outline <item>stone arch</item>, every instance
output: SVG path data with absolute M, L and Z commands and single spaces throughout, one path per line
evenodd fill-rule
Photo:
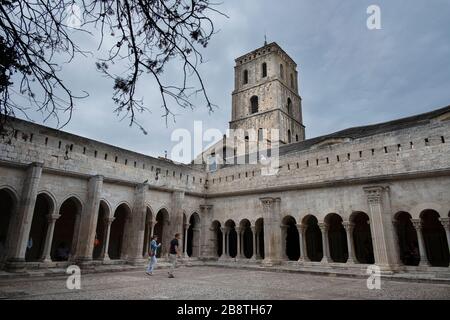
M 45 237 L 47 232 L 48 222 L 48 216 L 53 215 L 56 207 L 56 201 L 54 196 L 50 193 L 46 191 L 42 191 L 37 194 L 33 215 L 26 253 L 25 257 L 26 261 L 39 261 L 42 257 L 44 249 L 45 243 Z
M 319 227 L 317 218 L 313 215 L 309 214 L 302 219 L 302 224 L 306 226 L 305 233 L 305 238 L 307 255 L 310 261 L 315 261 L 317 262 L 322 260 L 323 256 L 322 235 L 321 231 Z
M 264 220 L 263 218 L 259 218 L 254 222 L 255 227 L 256 237 L 256 259 L 264 259 L 265 255 L 264 244 Z
M 51 257 L 53 261 L 66 261 L 75 254 L 81 216 L 83 209 L 83 205 L 79 197 L 73 195 L 66 197 L 59 208 L 59 218 L 56 220 L 51 250 Z
M 283 252 L 284 257 L 292 261 L 297 261 L 300 257 L 299 235 L 295 218 L 287 214 L 282 220 L 281 226 L 282 230 Z
M 237 235 L 241 237 L 241 241 L 240 239 L 241 247 L 241 251 L 240 256 L 244 258 L 250 259 L 253 255 L 253 233 L 251 229 L 251 222 L 247 219 L 242 219 L 239 224 L 240 232 L 241 233 Z
M 442 224 L 439 220 L 440 216 L 436 210 L 430 209 L 425 209 L 420 214 L 421 228 L 426 251 L 427 257 L 429 262 L 431 266 L 442 267 L 448 267 L 450 258 L 449 255 L 449 249 L 447 240 L 445 230 Z
M 333 262 L 345 263 L 348 258 L 348 250 L 347 237 L 345 229 L 343 225 L 343 219 L 339 214 L 335 213 L 329 213 L 324 219 L 325 224 L 327 224 L 328 228 L 328 238 L 330 257 Z
M 411 215 L 407 212 L 401 211 L 394 214 L 394 221 L 397 237 L 400 259 L 403 264 L 405 265 L 418 266 L 420 261 L 420 256 L 417 233 L 413 225 Z
M 221 228 L 222 224 L 217 220 L 214 220 L 211 225 L 212 236 L 213 244 L 213 251 L 217 258 L 218 257 L 222 256 L 223 252 L 223 236 Z
M 406 211 L 410 213 L 412 219 L 420 219 L 421 217 L 422 212 L 431 208 L 438 213 L 444 212 L 447 210 L 444 210 L 443 206 L 438 203 L 430 202 L 426 202 L 424 203 L 420 203 L 416 205 L 409 210 Z
M 114 212 L 114 220 L 111 225 L 110 234 L 108 253 L 110 259 L 115 260 L 121 259 L 125 256 L 126 252 L 126 233 L 125 235 L 126 225 L 131 215 L 131 207 L 124 201 L 119 204 L 116 208 Z
M 94 241 L 93 258 L 95 260 L 99 259 L 103 259 L 105 256 L 105 246 L 107 239 L 106 240 L 107 233 L 108 221 L 111 217 L 111 207 L 109 203 L 105 200 L 101 199 L 99 204 L 99 208 L 97 220 L 96 232 Z
M 199 257 L 200 255 L 200 217 L 198 213 L 197 212 L 193 212 L 190 216 L 189 221 L 189 226 L 187 234 L 187 245 L 186 252 L 189 257 Z
M 170 218 L 169 211 L 165 207 L 161 207 L 157 212 L 155 219 L 156 223 L 154 229 L 154 235 L 157 235 L 159 240 L 162 244 L 161 249 L 157 254 L 158 257 L 165 257 L 168 253 L 170 238 L 171 236 L 169 228 L 170 224 Z
M 17 208 L 18 199 L 17 195 L 13 189 L 7 186 L 2 186 L 0 189 L 0 246 L 4 249 L 0 251 L 0 264 L 5 261 L 8 255 L 9 250 L 10 234 L 12 230 L 11 224 Z
M 366 264 L 371 264 L 375 263 L 370 224 L 370 219 L 368 215 L 364 212 L 360 211 L 355 211 L 350 216 L 350 222 L 354 224 L 353 234 L 353 238 L 355 251 L 355 256 L 358 262 Z
M 230 219 L 225 222 L 225 227 L 227 228 L 226 243 L 226 251 L 230 257 L 235 258 L 237 255 L 237 237 L 236 226 L 235 222 L 231 219 Z

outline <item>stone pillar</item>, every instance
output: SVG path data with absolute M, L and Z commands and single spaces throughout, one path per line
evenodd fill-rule
M 74 233 L 72 239 L 71 248 L 69 256 L 69 261 L 77 262 L 76 261 L 76 254 L 78 246 L 78 242 L 80 230 L 81 221 L 82 217 L 81 212 L 79 212 L 76 214 L 76 218 L 74 228 Z
M 447 241 L 449 249 L 450 249 L 450 218 L 446 217 L 447 218 L 439 218 L 439 219 L 445 230 L 446 234 Z
M 242 253 L 242 231 L 241 227 L 235 227 L 235 230 L 237 234 L 237 252 L 236 259 L 241 259 L 243 258 Z
M 288 261 L 289 259 L 286 252 L 287 250 L 287 230 L 288 226 L 286 225 L 280 225 L 281 235 L 281 257 L 283 260 Z
M 103 185 L 103 176 L 98 175 L 90 178 L 88 183 L 87 198 L 86 204 L 83 209 L 83 212 L 81 213 L 79 230 L 76 240 L 76 248 L 74 261 L 81 264 L 93 260 L 93 254 L 95 237 L 97 225 L 100 201 Z
M 21 195 L 17 207 L 16 214 L 12 216 L 10 236 L 8 241 L 10 245 L 6 267 L 11 271 L 16 270 L 18 271 L 24 268 L 25 257 L 33 216 L 38 189 L 42 171 L 43 164 L 34 162 L 27 169 L 26 175 L 22 183 L 23 186 Z
M 279 198 L 263 197 L 265 198 L 260 198 L 262 204 L 264 224 L 264 234 L 265 256 L 263 263 L 269 266 L 279 264 L 281 263 L 281 259 L 280 244 L 282 240 L 280 227 L 281 223 L 280 218 L 280 203 L 281 199 Z
M 146 222 L 147 233 L 147 237 L 145 243 L 145 247 L 144 249 L 143 247 L 143 252 L 145 248 L 145 251 L 144 256 L 143 254 L 144 259 L 148 259 L 149 257 L 149 249 L 151 241 L 151 239 L 153 235 L 153 227 L 154 229 L 153 223 L 154 225 L 153 220 L 150 220 Z
M 307 227 L 303 224 L 297 224 L 296 226 L 298 231 L 299 237 L 300 257 L 298 261 L 300 263 L 302 263 L 309 260 L 307 256 L 306 247 L 305 242 L 304 235 L 306 228 Z
M 348 259 L 346 263 L 348 264 L 352 264 L 356 263 L 356 259 L 354 245 L 353 235 L 354 225 L 353 223 L 348 221 L 343 221 L 343 226 L 346 232 L 347 241 L 348 253 Z
M 330 256 L 329 250 L 328 235 L 328 228 L 329 230 L 328 224 L 324 223 L 319 223 L 319 227 L 321 231 L 322 239 L 322 245 L 323 257 L 321 261 L 321 263 L 328 263 L 331 261 Z
M 201 242 L 200 231 L 201 229 L 197 227 L 196 227 L 192 229 L 193 231 L 193 239 L 192 244 L 193 242 L 192 255 L 194 257 L 199 258 L 200 254 Z
M 183 236 L 184 234 L 183 239 L 183 257 L 187 259 L 189 257 L 187 253 L 187 241 L 188 235 L 189 223 L 187 223 L 183 225 L 183 231 L 184 229 Z
M 200 245 L 199 256 L 204 259 L 208 259 L 210 260 L 215 258 L 214 249 L 214 241 L 215 237 L 213 233 L 210 229 L 212 222 L 213 211 L 212 213 L 213 205 L 200 205 L 201 221 Z
M 221 227 L 222 237 L 222 254 L 220 258 L 219 256 L 219 260 L 223 260 L 227 258 L 226 245 L 226 240 L 227 229 L 229 228 L 225 227 Z
M 422 225 L 420 219 L 411 219 L 412 223 L 415 229 L 416 229 L 418 241 L 419 246 L 420 260 L 419 266 L 431 266 L 428 260 L 425 245 L 424 238 L 423 240 Z
M 145 184 L 140 184 L 135 187 L 134 195 L 134 199 L 131 217 L 128 222 L 128 227 L 124 230 L 127 234 L 127 244 L 126 255 L 127 259 L 131 264 L 135 264 L 142 263 L 143 259 L 142 255 L 144 243 L 146 220 L 147 213 L 146 198 L 146 191 L 148 190 L 148 186 Z
M 389 194 L 389 187 L 375 186 L 373 187 L 365 187 L 364 190 L 366 194 L 369 210 L 370 222 L 370 226 L 373 243 L 375 263 L 383 271 L 391 271 L 397 269 L 399 266 L 399 255 L 395 241 L 395 233 L 392 221 Z
M 108 261 L 110 260 L 108 252 L 109 248 L 109 244 L 111 227 L 112 222 L 115 220 L 115 217 L 106 217 L 105 220 L 105 224 L 106 228 L 104 236 L 103 243 L 102 251 L 100 256 L 104 261 Z
M 256 228 L 255 226 L 251 226 L 251 228 L 253 239 L 252 243 L 253 247 L 253 253 L 251 259 L 252 260 L 256 260 L 257 258 L 257 235 Z
M 185 194 L 184 191 L 179 190 L 175 190 L 172 194 L 172 211 L 170 217 L 171 217 L 170 226 L 171 224 L 168 242 L 174 237 L 175 233 L 183 233 L 184 224 L 183 217 L 183 206 Z
M 257 231 L 256 234 L 255 242 L 256 242 L 256 258 L 258 261 L 261 257 L 260 250 L 260 238 L 259 240 L 260 235 L 260 231 Z
M 51 214 L 46 216 L 47 218 L 47 222 L 48 222 L 44 248 L 41 259 L 42 262 L 48 263 L 52 262 L 51 255 L 51 251 L 53 239 L 55 225 L 56 221 L 60 216 L 59 214 Z

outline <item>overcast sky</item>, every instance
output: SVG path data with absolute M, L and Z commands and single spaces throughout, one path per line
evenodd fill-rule
M 234 59 L 263 45 L 265 32 L 269 42 L 276 41 L 298 65 L 300 94 L 303 100 L 303 117 L 306 128 L 306 137 L 310 138 L 350 127 L 380 122 L 433 110 L 450 104 L 450 0 L 410 1 L 392 0 L 380 1 L 350 0 L 225 0 L 219 9 L 230 17 L 214 16 L 216 28 L 220 29 L 207 48 L 202 50 L 206 62 L 200 69 L 211 99 L 219 107 L 211 115 L 201 103 L 194 111 L 174 107 L 173 111 L 177 111 L 176 124 L 169 120 L 167 128 L 162 117 L 161 103 L 154 82 L 149 78 L 139 84 L 145 102 L 151 109 L 151 113 L 140 114 L 139 119 L 150 134 L 145 135 L 136 127 L 129 127 L 126 119 L 122 121 L 113 114 L 112 89 L 111 81 L 102 77 L 95 69 L 95 59 L 81 58 L 64 67 L 63 77 L 75 94 L 85 90 L 89 92 L 89 98 L 77 102 L 72 121 L 63 130 L 152 156 L 161 156 L 175 144 L 170 141 L 170 134 L 176 128 L 192 129 L 194 120 L 203 121 L 204 128 L 217 128 L 225 133 L 231 114 L 231 95 L 234 79 Z M 381 7 L 381 30 L 369 30 L 366 25 L 367 16 L 366 9 L 372 3 Z M 180 75 L 176 67 L 166 69 L 165 79 L 179 81 Z M 98 39 L 92 37 L 81 42 L 85 45 L 98 45 Z M 37 123 L 42 123 L 43 118 L 36 114 L 30 114 Z M 44 125 L 55 126 L 51 121 Z

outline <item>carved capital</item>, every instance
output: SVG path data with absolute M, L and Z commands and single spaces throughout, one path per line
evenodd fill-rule
M 439 218 L 439 220 L 444 228 L 447 230 L 450 228 L 450 219 L 449 217 L 445 217 L 443 218 Z
M 344 228 L 347 232 L 352 232 L 354 228 L 355 224 L 353 222 L 347 221 L 343 221 L 342 224 Z
M 105 217 L 104 220 L 105 224 L 109 225 L 110 226 L 115 219 L 115 217 Z
M 53 223 L 58 219 L 59 219 L 61 215 L 57 214 L 48 214 L 50 215 L 46 215 L 47 220 L 49 224 L 52 223 Z
M 328 224 L 324 222 L 320 222 L 319 224 L 318 222 L 319 227 L 322 232 L 327 232 L 329 227 L 329 225 Z
M 422 224 L 420 219 L 411 219 L 411 221 L 414 227 L 417 231 L 420 231 L 422 227 Z
M 303 224 L 296 224 L 297 229 L 299 233 L 303 234 L 306 231 L 307 225 Z
M 364 187 L 363 189 L 366 194 L 368 201 L 371 204 L 379 204 L 381 201 L 382 193 L 386 188 L 387 187 L 378 186 L 375 186 L 371 187 Z

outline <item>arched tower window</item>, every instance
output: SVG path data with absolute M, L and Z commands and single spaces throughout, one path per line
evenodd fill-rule
M 291 143 L 291 132 L 292 131 L 288 130 L 288 143 Z
M 296 142 L 300 141 L 299 140 L 299 138 L 297 134 L 296 136 Z
M 280 64 L 280 75 L 281 79 L 284 79 L 284 69 L 283 64 Z
M 243 84 L 247 84 L 248 82 L 248 70 L 244 70 L 243 77 Z
M 290 75 L 291 88 L 294 88 L 294 80 L 292 72 Z
M 292 102 L 290 98 L 288 98 L 287 101 L 287 110 L 288 114 L 292 116 Z
M 264 62 L 262 65 L 262 76 L 263 78 L 267 76 L 267 64 Z
M 258 112 L 258 106 L 259 108 L 258 101 L 258 97 L 256 96 L 252 96 L 250 100 L 251 106 L 251 113 L 253 114 Z

